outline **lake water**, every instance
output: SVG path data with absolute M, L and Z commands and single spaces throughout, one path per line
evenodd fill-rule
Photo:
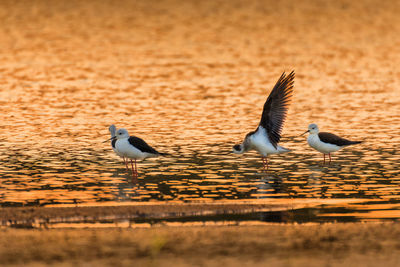
M 237 19 L 219 34 L 218 25 L 224 25 L 232 8 L 224 6 L 222 17 L 206 16 L 204 21 L 188 25 L 173 22 L 191 15 L 180 11 L 166 11 L 158 18 L 159 12 L 143 9 L 141 17 L 123 21 L 127 14 L 121 10 L 111 14 L 107 26 L 101 19 L 102 13 L 73 34 L 68 27 L 46 24 L 53 21 L 66 21 L 71 10 L 60 11 L 56 6 L 48 12 L 62 15 L 45 18 L 40 16 L 44 9 L 40 5 L 28 13 L 27 18 L 41 18 L 35 23 L 43 26 L 37 36 L 34 28 L 24 28 L 16 18 L 23 8 L 15 8 L 1 36 L 8 51 L 2 50 L 0 101 L 0 202 L 0 206 L 60 205 L 77 203 L 147 201 L 206 202 L 223 199 L 248 200 L 264 198 L 356 198 L 372 200 L 362 205 L 341 205 L 346 211 L 359 214 L 361 218 L 398 218 L 400 209 L 400 75 L 391 71 L 394 64 L 387 52 L 392 48 L 384 45 L 375 50 L 384 40 L 365 41 L 370 32 L 365 26 L 352 36 L 352 26 L 357 25 L 350 18 L 332 30 L 332 37 L 315 30 L 310 32 L 301 27 L 296 32 L 290 24 L 301 17 L 300 13 L 282 25 L 282 32 L 295 32 L 280 48 L 274 46 L 280 39 L 274 35 L 276 28 L 263 35 L 264 24 L 257 24 L 241 35 L 237 35 L 248 21 L 235 9 Z M 296 70 L 294 94 L 282 135 L 281 146 L 293 149 L 291 153 L 270 156 L 270 170 L 263 174 L 261 158 L 254 151 L 240 156 L 230 153 L 232 146 L 257 127 L 264 101 L 283 70 L 289 71 Z M 114 154 L 110 146 L 108 128 L 111 124 L 125 128 L 133 135 L 141 137 L 158 150 L 171 155 L 139 162 L 139 183 L 133 185 L 121 159 Z M 322 131 L 330 131 L 348 139 L 364 141 L 334 153 L 331 165 L 322 165 L 322 155 L 308 146 L 305 136 L 298 136 L 306 130 L 309 123 L 317 123 Z M 168 19 L 168 12 L 173 12 L 171 28 L 157 28 Z M 145 30 L 161 31 L 159 40 L 143 34 Z M 267 24 L 273 17 L 256 16 L 253 21 Z M 101 6 L 89 11 L 83 4 L 82 11 L 89 16 L 96 10 L 106 10 Z M 326 37 L 307 53 L 303 51 L 322 36 Z M 327 20 L 306 21 L 323 27 Z M 83 18 L 74 18 L 71 23 L 77 27 Z M 58 33 L 70 34 L 71 39 L 62 39 Z M 138 28 L 127 30 L 125 24 L 135 24 Z M 94 36 L 88 37 L 93 25 L 97 30 Z M 389 38 L 386 31 L 382 30 L 382 39 Z M 258 15 L 256 7 L 248 7 Z M 340 47 L 335 45 L 336 41 L 343 41 Z M 392 57 L 399 59 L 399 52 Z

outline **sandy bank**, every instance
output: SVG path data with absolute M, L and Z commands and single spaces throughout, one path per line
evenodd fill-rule
M 21 264 L 39 266 L 95 266 L 171 266 L 172 262 L 176 266 L 219 266 L 224 263 L 233 266 L 383 266 L 396 266 L 400 260 L 400 223 L 348 223 L 341 224 L 269 225 L 264 226 L 184 227 L 155 227 L 148 229 L 78 229 L 26 230 L 6 229 L 1 231 L 0 246 L 0 261 L 4 265 Z

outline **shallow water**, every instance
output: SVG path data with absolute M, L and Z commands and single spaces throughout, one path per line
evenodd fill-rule
M 70 33 L 72 39 L 61 42 L 53 35 L 55 31 L 68 32 L 50 25 L 44 31 L 49 35 L 33 37 L 38 46 L 31 45 L 25 29 L 13 20 L 9 20 L 8 31 L 14 33 L 15 43 L 2 30 L 2 38 L 13 49 L 10 57 L 4 50 L 0 94 L 1 99 L 0 136 L 0 206 L 63 204 L 117 201 L 211 201 L 217 199 L 249 200 L 263 198 L 365 198 L 389 205 L 383 208 L 374 202 L 360 206 L 347 206 L 356 212 L 367 208 L 382 211 L 378 219 L 399 208 L 390 204 L 400 202 L 400 90 L 399 75 L 390 71 L 394 59 L 387 54 L 392 47 L 384 46 L 374 50 L 380 41 L 365 42 L 361 48 L 350 42 L 369 36 L 369 30 L 362 27 L 350 41 L 345 36 L 352 34 L 351 26 L 358 24 L 350 20 L 345 21 L 340 35 L 325 36 L 311 53 L 301 53 L 312 41 L 321 37 L 321 33 L 300 28 L 274 53 L 267 52 L 275 46 L 257 39 L 264 30 L 260 24 L 238 37 L 241 28 L 236 26 L 223 30 L 226 39 L 207 39 L 207 33 L 216 34 L 228 18 L 227 14 L 239 17 L 233 24 L 243 22 L 238 9 L 227 8 L 220 17 L 208 17 L 200 24 L 188 25 L 178 23 L 170 25 L 172 30 L 160 29 L 175 40 L 176 47 L 171 47 L 167 38 L 147 43 L 132 33 L 128 36 L 124 30 L 119 30 L 124 12 L 111 14 L 110 25 L 116 29 L 110 37 L 107 28 L 97 16 L 91 23 L 97 26 L 98 33 L 81 46 L 74 42 L 84 40 L 88 24 L 82 26 L 82 35 Z M 241 156 L 230 153 L 231 147 L 257 126 L 263 104 L 283 69 L 289 72 L 293 67 L 296 71 L 294 96 L 284 128 L 281 144 L 294 152 L 270 156 L 270 170 L 263 174 L 261 159 L 254 151 Z M 139 184 L 133 185 L 122 161 L 113 152 L 109 143 L 102 142 L 109 138 L 108 128 L 110 124 L 126 128 L 130 133 L 143 138 L 151 145 L 170 156 L 139 162 Z M 322 155 L 308 147 L 305 136 L 300 137 L 310 123 L 318 123 L 321 130 L 335 133 L 346 138 L 364 142 L 334 153 L 332 165 L 322 165 Z M 147 10 L 148 21 L 133 20 L 138 26 L 138 34 L 146 27 L 156 29 L 158 12 Z M 292 32 L 291 19 L 282 25 L 282 31 Z M 191 16 L 178 10 L 173 20 Z M 255 17 L 254 21 L 266 23 L 273 18 Z M 272 34 L 261 38 L 280 41 Z M 361 51 L 362 55 L 355 61 L 350 57 Z M 44 49 L 45 41 L 49 41 L 54 45 Z M 312 21 L 322 27 L 326 21 Z M 333 45 L 338 38 L 342 47 Z M 167 15 L 158 17 L 161 21 L 167 20 Z M 69 16 L 54 17 L 62 21 Z M 65 52 L 53 53 L 57 46 L 60 50 Z M 294 45 L 301 37 L 304 42 Z M 211 28 L 203 27 L 212 21 Z M 202 28 L 202 33 L 192 30 Z M 35 12 L 41 13 L 40 5 Z
M 138 107 L 139 100 L 131 99 L 135 110 L 128 113 L 121 107 L 120 99 L 125 99 L 127 94 L 141 94 L 141 89 L 109 95 L 102 116 L 92 109 L 80 109 L 87 104 L 87 99 L 73 101 L 70 108 L 54 117 L 39 114 L 34 111 L 26 114 L 15 112 L 9 126 L 15 128 L 1 144 L 1 153 L 4 164 L 1 168 L 1 206 L 61 204 L 113 201 L 161 201 L 170 200 L 193 201 L 211 201 L 215 199 L 230 199 L 245 200 L 263 198 L 366 198 L 383 200 L 387 203 L 400 201 L 400 158 L 397 148 L 399 144 L 397 116 L 386 122 L 373 117 L 375 113 L 383 113 L 379 106 L 372 110 L 368 124 L 364 124 L 364 113 L 350 108 L 352 122 L 336 121 L 329 113 L 307 104 L 308 98 L 296 87 L 295 95 L 283 133 L 282 144 L 294 151 L 283 155 L 270 156 L 270 170 L 263 174 L 261 159 L 254 151 L 240 156 L 230 153 L 231 146 L 256 125 L 261 108 L 269 90 L 254 90 L 259 93 L 254 96 L 254 107 L 245 101 L 246 96 L 237 101 L 228 96 L 220 96 L 220 90 L 215 89 L 210 101 L 201 94 L 193 94 L 190 99 L 183 102 L 173 95 L 181 93 L 179 89 L 169 95 L 161 113 L 159 104 L 154 105 L 158 98 L 141 98 L 140 103 L 147 108 Z M 132 133 L 142 137 L 159 150 L 171 154 L 166 157 L 139 162 L 139 185 L 132 184 L 130 175 L 126 173 L 124 164 L 113 152 L 109 143 L 101 143 L 109 137 L 107 128 L 110 123 L 125 127 Z M 317 121 L 303 114 L 296 114 L 292 111 L 303 108 L 312 114 L 320 113 L 317 120 L 322 128 L 355 140 L 364 140 L 363 144 L 346 148 L 334 154 L 331 165 L 323 165 L 321 154 L 309 148 L 304 137 L 299 137 L 309 122 Z M 42 104 L 33 102 L 32 95 L 25 95 L 28 110 Z M 358 101 L 365 101 L 376 96 L 373 92 L 358 96 Z M 75 121 L 72 114 L 85 113 L 85 119 Z M 338 110 L 348 109 L 350 99 L 341 104 Z M 57 108 L 48 103 L 49 114 L 57 113 Z M 390 99 L 391 91 L 378 93 Z M 387 113 L 393 113 L 390 103 L 386 109 Z M 264 86 L 271 88 L 275 78 Z M 86 89 L 77 89 L 77 94 L 84 93 Z M 57 100 L 57 105 L 68 105 Z M 98 94 L 108 93 L 98 89 Z M 19 120 L 27 120 L 18 125 Z M 30 130 L 31 124 L 37 128 Z M 196 105 L 196 111 L 191 110 Z

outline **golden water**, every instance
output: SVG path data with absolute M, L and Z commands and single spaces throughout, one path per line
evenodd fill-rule
M 328 6 L 322 13 L 337 24 L 332 23 L 316 13 L 302 21 L 302 13 L 290 9 L 292 13 L 279 29 L 270 24 L 281 13 L 272 14 L 253 5 L 239 8 L 222 4 L 220 16 L 214 16 L 206 3 L 197 7 L 203 20 L 188 21 L 195 12 L 186 5 L 174 10 L 162 9 L 177 2 L 159 3 L 161 9 L 148 9 L 143 2 L 140 9 L 123 10 L 125 4 L 108 14 L 106 4 L 90 7 L 79 3 L 77 8 L 86 15 L 78 16 L 74 10 L 61 7 L 42 7 L 39 1 L 34 7 L 17 7 L 9 9 L 11 15 L 0 34 L 5 48 L 1 53 L 0 124 L 0 205 L 6 206 L 60 204 L 117 201 L 211 201 L 217 199 L 300 198 L 365 198 L 393 203 L 400 202 L 400 74 L 392 71 L 399 56 L 395 42 L 385 42 L 398 37 L 382 26 L 379 33 L 381 38 L 376 38 L 378 26 L 362 27 L 348 15 L 356 11 L 351 8 L 343 13 L 330 13 Z M 283 70 L 297 72 L 293 99 L 284 128 L 281 144 L 294 152 L 270 157 L 270 170 L 264 175 L 260 156 L 252 152 L 241 156 L 230 153 L 231 147 L 257 126 L 265 99 Z M 133 185 L 122 161 L 113 152 L 109 143 L 102 142 L 109 138 L 108 128 L 110 124 L 125 128 L 132 134 L 141 137 L 158 150 L 171 156 L 139 162 L 139 184 Z M 299 137 L 310 123 L 317 123 L 321 129 L 364 143 L 346 148 L 334 154 L 332 165 L 322 165 L 322 155 L 308 147 L 305 136 Z M 381 17 L 394 19 L 395 13 L 386 12 Z M 244 16 L 245 12 L 254 12 L 253 21 Z M 331 25 L 331 35 L 319 31 Z M 33 24 L 20 22 L 21 14 Z M 306 24 L 319 26 L 310 31 Z M 285 42 L 281 42 L 281 35 L 287 36 Z M 48 11 L 54 16 L 41 16 Z M 396 205 L 389 210 L 399 210 Z M 358 25 L 358 32 L 351 30 Z
M 8 111 L 8 120 L 3 121 L 1 152 L 2 165 L 1 170 L 1 201 L 2 205 L 88 202 L 116 200 L 120 201 L 139 200 L 181 200 L 244 199 L 278 197 L 353 198 L 369 198 L 400 199 L 400 157 L 397 149 L 399 145 L 399 123 L 394 115 L 397 107 L 389 102 L 393 97 L 390 90 L 377 92 L 359 89 L 358 97 L 352 97 L 346 92 L 340 93 L 334 100 L 330 94 L 318 93 L 318 99 L 329 104 L 316 103 L 300 86 L 296 86 L 294 99 L 285 126 L 281 143 L 294 151 L 287 154 L 270 156 L 270 169 L 266 175 L 262 171 L 262 165 L 259 155 L 251 152 L 240 156 L 230 153 L 232 145 L 257 125 L 263 103 L 279 72 L 263 85 L 267 89 L 246 87 L 237 84 L 221 88 L 212 83 L 204 84 L 209 89 L 198 90 L 194 84 L 169 88 L 157 85 L 161 81 L 153 80 L 156 84 L 123 89 L 111 92 L 107 89 L 85 87 L 83 82 L 71 93 L 64 84 L 50 86 L 42 93 L 39 88 L 15 88 L 2 108 Z M 108 127 L 112 123 L 128 129 L 130 133 L 141 137 L 160 151 L 171 154 L 166 157 L 139 162 L 139 185 L 133 185 L 122 161 L 113 152 L 109 143 L 101 143 L 109 138 Z M 318 122 L 321 128 L 354 140 L 363 140 L 363 144 L 346 148 L 333 155 L 332 165 L 322 165 L 322 155 L 308 147 L 305 137 L 299 137 L 310 122 Z M 350 107 L 377 97 L 382 99 L 382 103 L 368 106 Z

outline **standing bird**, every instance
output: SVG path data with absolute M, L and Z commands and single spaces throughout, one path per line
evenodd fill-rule
M 256 130 L 248 133 L 242 143 L 233 146 L 233 152 L 237 154 L 241 154 L 250 150 L 253 149 L 259 152 L 262 157 L 264 171 L 268 170 L 268 160 L 267 158 L 268 154 L 278 154 L 291 151 L 278 145 L 281 137 L 281 133 L 287 112 L 290 99 L 292 95 L 295 75 L 293 70 L 287 77 L 285 73 L 282 74 L 272 90 L 265 103 L 264 106 L 260 122 Z
M 319 132 L 318 126 L 315 124 L 310 124 L 307 131 L 302 134 L 310 133 L 307 139 L 308 143 L 311 147 L 324 154 L 324 165 L 325 163 L 325 155 L 328 154 L 329 156 L 329 165 L 331 162 L 331 157 L 330 153 L 335 152 L 342 148 L 350 145 L 362 143 L 361 141 L 351 141 L 340 137 L 334 134 L 326 132 Z
M 159 152 L 150 146 L 142 139 L 138 137 L 134 136 L 130 136 L 126 129 L 121 128 L 116 131 L 115 137 L 110 138 L 115 141 L 115 149 L 117 150 L 117 154 L 121 155 L 126 158 L 130 159 L 131 164 L 132 168 L 132 181 L 133 183 L 137 182 L 138 174 L 136 162 L 137 159 L 143 159 L 151 157 L 157 157 L 161 155 L 167 155 Z M 133 159 L 135 164 L 133 166 Z
M 116 137 L 115 139 L 117 129 L 115 125 L 113 124 L 109 127 L 109 131 L 111 135 L 111 139 L 108 140 L 111 140 L 111 145 L 113 150 L 118 156 L 122 157 L 126 167 L 127 171 L 129 171 L 128 162 L 122 154 L 117 150 L 115 146 L 116 141 Z

